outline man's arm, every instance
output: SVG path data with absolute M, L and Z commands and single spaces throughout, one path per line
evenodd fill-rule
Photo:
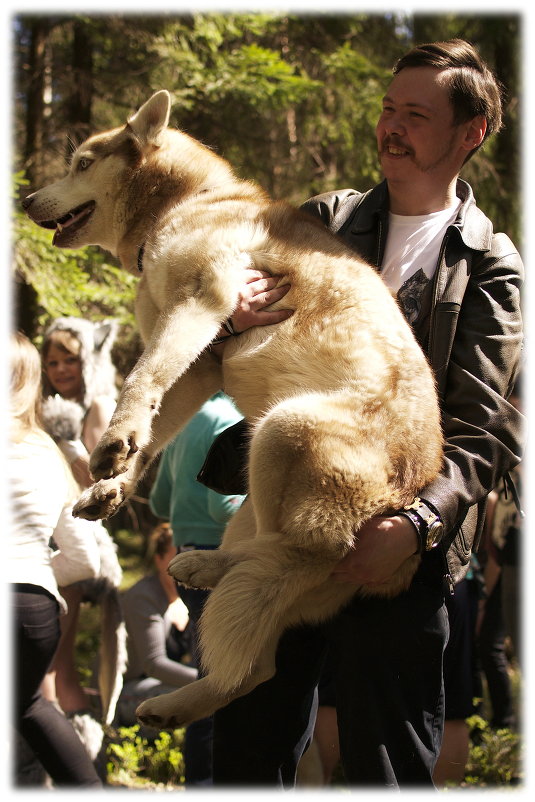
M 470 507 L 484 499 L 496 486 L 503 475 L 521 461 L 523 445 L 523 416 L 508 400 L 520 367 L 523 337 L 520 304 L 520 291 L 523 275 L 523 265 L 517 252 L 513 249 L 507 252 L 490 254 L 474 265 L 462 305 L 448 368 L 448 375 L 441 405 L 445 442 L 443 470 L 434 482 L 422 491 L 421 496 L 431 502 L 440 513 L 446 532 L 446 547 L 451 541 L 451 535 Z
M 522 343 L 522 328 L 520 306 L 520 288 L 523 272 L 520 256 L 515 251 L 481 260 L 470 279 L 460 315 L 448 370 L 448 379 L 441 406 L 445 441 L 444 466 L 438 477 L 418 494 L 439 512 L 445 528 L 444 549 L 448 549 L 470 507 L 483 500 L 498 483 L 501 476 L 521 460 L 523 416 L 507 400 L 519 368 Z M 384 581 L 391 567 L 395 569 L 414 552 L 415 529 L 411 534 L 411 523 L 402 517 L 371 519 L 356 535 L 354 550 L 335 568 L 334 577 L 340 582 Z
M 338 582 L 349 582 L 358 584 L 375 585 L 386 583 L 406 559 L 418 550 L 418 540 L 415 528 L 407 519 L 401 516 L 392 517 L 375 517 L 366 522 L 357 532 L 352 550 L 337 565 L 331 576 Z

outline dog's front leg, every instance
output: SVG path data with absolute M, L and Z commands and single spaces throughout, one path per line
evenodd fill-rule
M 74 516 L 90 520 L 105 519 L 114 514 L 134 492 L 142 476 L 158 453 L 183 427 L 207 399 L 220 389 L 222 384 L 222 375 L 221 366 L 207 352 L 190 367 L 186 373 L 165 394 L 158 415 L 155 420 L 151 440 L 144 448 L 136 452 L 126 472 L 116 477 L 101 479 L 83 493 L 73 510 Z
M 160 315 L 146 348 L 137 365 L 125 381 L 115 412 L 106 431 L 91 455 L 90 470 L 95 479 L 108 479 L 127 472 L 139 450 L 147 446 L 150 439 L 153 421 L 158 412 L 164 395 L 198 357 L 215 336 L 219 327 L 219 315 L 212 309 L 207 309 L 200 299 L 190 299 L 176 308 L 170 308 Z

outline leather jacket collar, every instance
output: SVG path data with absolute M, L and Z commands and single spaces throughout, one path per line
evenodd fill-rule
M 477 206 L 470 185 L 462 179 L 458 179 L 456 193 L 462 202 L 456 219 L 452 226 L 457 231 L 465 246 L 474 251 L 486 252 L 491 250 L 493 230 L 491 223 Z M 388 227 L 388 215 L 389 199 L 387 182 L 386 179 L 365 194 L 348 228 L 348 233 L 359 235 L 366 234 L 374 230 L 379 226 L 384 232 L 380 239 L 378 258 L 375 264 L 380 264 L 382 260 L 384 244 Z

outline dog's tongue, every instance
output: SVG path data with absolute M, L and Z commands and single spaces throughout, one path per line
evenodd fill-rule
M 61 245 L 61 240 L 66 238 L 74 232 L 66 230 L 76 228 L 78 224 L 82 224 L 85 220 L 92 212 L 95 206 L 94 202 L 90 202 L 82 207 L 65 215 L 56 221 L 56 229 L 53 238 L 53 245 Z M 68 232 L 63 236 L 66 231 Z
M 66 228 L 74 224 L 81 219 L 87 215 L 89 210 L 87 208 L 77 213 L 70 212 L 62 218 L 57 223 L 56 233 L 61 233 Z

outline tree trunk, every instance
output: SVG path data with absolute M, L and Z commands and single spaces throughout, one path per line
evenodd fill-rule
M 93 51 L 92 28 L 83 22 L 75 20 L 73 34 L 72 66 L 73 80 L 72 90 L 67 105 L 67 115 L 68 137 L 70 145 L 76 147 L 89 135 L 91 126 L 93 91 Z
M 41 182 L 42 162 L 45 120 L 45 97 L 46 51 L 50 24 L 46 17 L 37 17 L 30 22 L 29 73 L 29 80 L 26 111 L 26 136 L 24 152 L 24 167 L 31 186 L 39 186 Z

